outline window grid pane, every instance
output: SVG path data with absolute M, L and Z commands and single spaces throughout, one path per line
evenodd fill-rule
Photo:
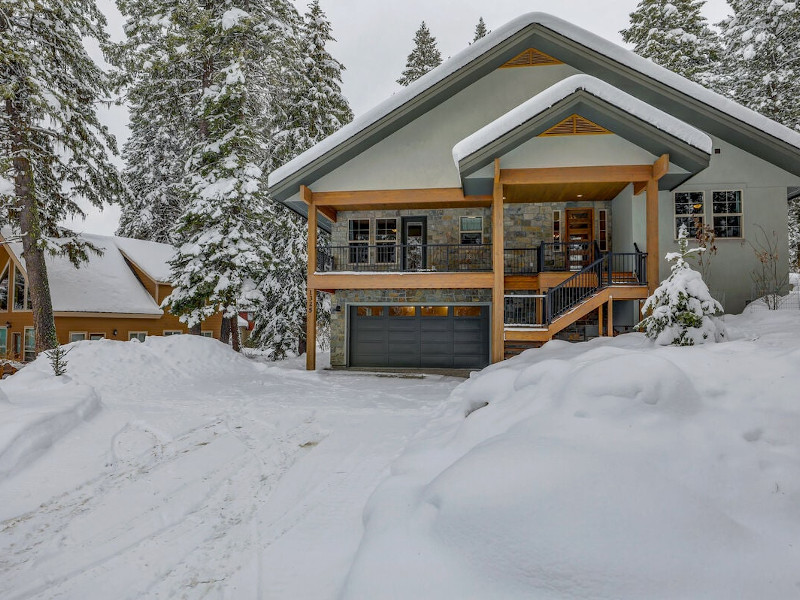
M 483 242 L 483 217 L 460 217 L 460 244 L 465 245 L 481 245 Z
M 694 237 L 697 232 L 697 225 L 703 226 L 704 220 L 704 192 L 675 192 L 674 197 L 675 231 L 674 234 L 677 240 L 681 225 L 686 226 L 689 237 Z
M 720 238 L 742 238 L 742 196 L 741 191 L 727 191 L 714 191 L 712 194 L 713 222 L 714 234 Z

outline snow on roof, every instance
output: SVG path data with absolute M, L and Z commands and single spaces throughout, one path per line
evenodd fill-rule
M 163 311 L 137 278 L 126 262 L 116 243 L 120 238 L 83 234 L 83 238 L 104 251 L 101 257 L 90 253 L 88 261 L 76 269 L 66 257 L 46 255 L 46 264 L 54 312 L 82 312 L 162 315 Z M 24 268 L 24 260 L 21 256 L 23 245 L 19 242 L 11 242 L 6 245 Z
M 510 21 L 469 46 L 454 56 L 317 144 L 271 173 L 268 179 L 269 188 L 273 187 L 372 125 L 454 73 L 465 67 L 474 60 L 528 26 L 538 24 L 688 96 L 800 149 L 800 134 L 776 122 L 646 59 L 612 42 L 560 18 L 542 12 L 530 12 Z
M 170 267 L 169 262 L 175 254 L 175 249 L 172 245 L 137 239 L 121 237 L 113 237 L 114 242 L 126 257 L 153 279 L 160 283 L 170 283 Z
M 580 74 L 566 78 L 513 109 L 456 144 L 453 149 L 453 156 L 457 166 L 461 160 L 475 153 L 488 144 L 505 135 L 546 110 L 558 102 L 581 90 L 609 103 L 698 149 L 710 154 L 713 148 L 713 142 L 708 135 L 692 126 L 592 76 Z

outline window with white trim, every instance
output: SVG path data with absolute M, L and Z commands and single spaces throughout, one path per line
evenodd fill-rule
M 72 332 L 72 330 L 69 334 L 69 342 L 71 343 L 73 342 L 82 341 L 87 339 L 87 332 Z
M 701 227 L 704 223 L 705 208 L 704 201 L 704 192 L 700 191 L 693 191 L 689 192 L 674 192 L 674 236 L 677 240 L 679 230 L 681 225 L 685 225 L 687 229 L 689 237 L 695 237 L 697 229 L 696 224 L 697 222 Z
M 135 339 L 140 342 L 144 342 L 147 336 L 147 331 L 128 331 L 128 340 L 130 341 Z
M 598 244 L 601 252 L 608 252 L 608 229 L 607 209 L 600 209 L 598 212 Z
M 24 327 L 24 348 L 23 361 L 28 362 L 32 361 L 36 358 L 35 343 L 35 333 L 33 327 Z
M 350 219 L 348 223 L 348 241 L 349 245 L 348 260 L 349 263 L 363 264 L 369 262 L 369 247 L 370 223 L 369 219 Z
M 6 357 L 8 353 L 8 328 L 5 326 L 0 326 L 0 357 Z
M 483 217 L 479 216 L 472 217 L 470 216 L 462 216 L 460 219 L 460 244 L 465 245 L 481 245 L 483 242 Z
M 378 218 L 376 221 L 375 240 L 376 246 L 376 263 L 380 263 L 384 264 L 396 262 L 397 218 Z
M 202 337 L 213 338 L 213 331 L 204 330 L 200 332 Z
M 742 205 L 742 192 L 739 190 L 731 191 L 712 191 L 712 197 L 713 225 L 714 233 L 717 238 L 743 238 L 742 225 L 743 208 Z
M 180 335 L 183 334 L 183 330 L 164 330 L 163 333 L 164 336 Z

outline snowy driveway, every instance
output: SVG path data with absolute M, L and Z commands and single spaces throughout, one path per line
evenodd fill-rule
M 118 342 L 82 343 L 71 356 L 70 372 L 77 383 L 93 383 L 103 403 L 97 415 L 60 437 L 47 451 L 0 482 L 0 598 L 281 598 L 297 600 L 335 598 L 361 539 L 363 506 L 410 438 L 424 428 L 459 380 L 446 378 L 402 379 L 333 372 L 304 373 L 296 361 L 275 369 L 231 359 L 220 366 L 214 356 L 181 355 L 173 341 L 166 358 L 144 345 L 135 347 L 141 356 L 129 356 L 130 347 Z M 34 394 L 46 368 L 37 364 L 42 374 L 30 373 L 24 391 Z M 4 387 L 13 402 L 15 388 Z

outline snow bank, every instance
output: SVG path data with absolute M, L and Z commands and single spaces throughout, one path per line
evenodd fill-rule
M 562 100 L 582 90 L 650 124 L 656 128 L 708 154 L 712 151 L 713 144 L 711 138 L 701 131 L 592 76 L 579 74 L 567 78 L 555 84 L 487 125 L 458 143 L 453 147 L 453 157 L 457 167 L 461 160 L 477 152 L 492 142 L 516 129 Z
M 77 342 L 67 346 L 67 375 L 58 378 L 54 377 L 47 356 L 42 356 L 11 377 L 0 382 L 0 478 L 33 459 L 85 420 L 89 419 L 101 408 L 101 398 L 128 390 L 136 399 L 206 381 L 218 383 L 221 378 L 269 379 L 270 368 L 253 362 L 216 340 L 198 336 L 148 337 L 144 343 L 103 340 Z
M 785 598 L 797 596 L 800 528 L 800 429 L 799 314 L 783 313 L 726 317 L 730 342 L 690 348 L 657 347 L 638 333 L 576 345 L 556 341 L 480 372 L 458 388 L 429 431 L 445 432 L 421 436 L 394 465 L 391 476 L 376 490 L 365 511 L 365 535 L 344 590 L 343 598 L 721 598 Z

